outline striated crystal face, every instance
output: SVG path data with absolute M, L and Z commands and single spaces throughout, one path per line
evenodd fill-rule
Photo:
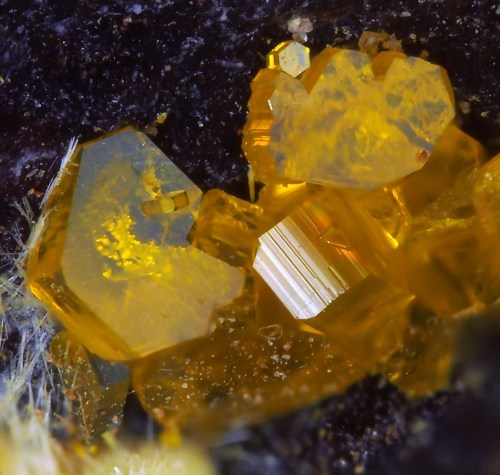
M 128 393 L 130 380 L 130 374 L 128 368 L 124 364 L 105 361 L 90 353 L 73 337 L 67 331 L 62 331 L 53 339 L 50 348 L 52 361 L 59 367 L 66 394 L 71 403 L 79 424 L 78 428 L 84 438 L 91 439 L 105 431 L 118 426 L 122 418 L 125 399 Z
M 259 247 L 253 267 L 274 292 L 293 316 L 300 319 L 306 319 L 314 317 L 324 310 L 335 299 L 369 275 L 358 253 L 350 244 L 339 227 L 340 222 L 339 213 L 328 213 L 333 208 L 342 206 L 341 200 L 337 200 L 335 195 L 321 193 L 322 189 L 319 193 L 312 194 L 304 203 L 297 203 L 295 209 L 281 221 L 259 237 Z M 336 201 L 327 207 L 321 206 L 324 200 Z
M 131 130 L 123 130 L 98 141 L 82 144 L 70 158 L 46 205 L 47 210 L 36 232 L 27 269 L 28 284 L 33 293 L 93 352 L 107 359 L 134 359 L 205 334 L 210 326 L 210 316 L 214 308 L 228 303 L 241 292 L 244 277 L 240 271 L 190 245 L 187 237 L 200 204 L 201 192 L 144 134 Z
M 299 80 L 284 73 L 274 75 L 262 73 L 255 78 L 252 87 L 253 94 L 249 104 L 250 115 L 244 130 L 244 150 L 257 178 L 266 181 L 274 174 L 275 180 L 288 179 L 358 188 L 372 188 L 398 180 L 421 168 L 426 161 L 435 143 L 454 116 L 454 104 L 446 74 L 441 68 L 418 58 L 406 58 L 397 53 L 373 63 L 367 54 L 355 51 L 327 48 L 312 60 L 310 67 Z M 273 164 L 261 163 L 266 152 L 272 158 Z

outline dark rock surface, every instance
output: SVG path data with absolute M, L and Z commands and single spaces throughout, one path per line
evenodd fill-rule
M 314 26 L 307 43 L 315 53 L 328 44 L 355 47 L 362 30 L 387 31 L 403 41 L 404 51 L 417 55 L 425 51 L 429 59 L 446 67 L 455 89 L 462 128 L 486 145 L 492 154 L 499 151 L 499 98 L 500 4 L 493 0 L 417 0 L 390 2 L 383 0 L 253 0 L 95 0 L 0 0 L 0 249 L 9 252 L 19 250 L 15 235 L 25 241 L 30 226 L 14 204 L 26 197 L 37 218 L 39 201 L 56 171 L 72 136 L 84 142 L 125 123 L 144 128 L 165 111 L 169 116 L 152 139 L 204 189 L 218 186 L 241 196 L 246 196 L 246 165 L 240 149 L 251 77 L 264 65 L 264 55 L 278 42 L 291 37 L 286 24 L 293 14 L 310 18 Z M 478 458 L 489 460 L 498 448 L 499 406 L 497 385 L 490 389 L 495 378 L 488 362 L 499 361 L 496 347 L 487 345 L 487 351 L 464 358 L 460 374 L 486 367 L 485 382 L 469 391 L 467 383 L 423 401 L 410 402 L 393 387 L 373 377 L 353 387 L 345 397 L 334 398 L 279 421 L 234 435 L 213 451 L 223 473 L 381 473 L 494 473 L 495 461 L 473 464 Z M 474 342 L 484 342 L 489 332 L 478 331 Z M 474 425 L 475 421 L 483 422 L 491 437 Z

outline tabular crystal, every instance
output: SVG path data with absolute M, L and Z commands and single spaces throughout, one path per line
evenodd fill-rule
M 267 56 L 267 65 L 269 69 L 275 69 L 286 73 L 294 77 L 298 76 L 310 66 L 309 53 L 310 49 L 295 41 L 287 41 L 281 43 L 272 50 Z
M 59 180 L 48 199 L 44 214 L 35 232 L 27 269 L 28 285 L 32 291 L 88 349 L 104 358 L 116 360 L 134 359 L 206 334 L 210 326 L 210 316 L 214 308 L 228 303 L 241 292 L 244 277 L 240 271 L 190 245 L 187 236 L 199 207 L 201 192 L 144 134 L 131 130 L 123 130 L 102 139 L 84 144 L 77 149 L 63 169 Z

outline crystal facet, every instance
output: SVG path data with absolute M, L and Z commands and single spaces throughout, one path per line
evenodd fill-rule
M 201 192 L 144 134 L 131 130 L 124 130 L 100 140 L 81 145 L 69 160 L 58 183 L 49 197 L 45 213 L 33 240 L 27 269 L 28 283 L 31 290 L 89 350 L 104 358 L 118 360 L 134 359 L 202 335 L 209 330 L 212 309 L 228 303 L 240 293 L 244 278 L 240 271 L 190 245 L 187 237 L 200 204 Z M 193 287 L 197 293 L 193 299 Z
M 73 410 L 79 421 L 79 429 L 85 438 L 92 438 L 114 427 L 118 426 L 122 418 L 125 399 L 128 393 L 130 378 L 129 370 L 124 364 L 113 362 L 105 361 L 90 353 L 73 337 L 65 330 L 56 335 L 51 344 L 50 349 L 53 362 L 59 367 L 67 398 L 72 402 Z
M 385 34 L 363 36 L 361 46 L 367 53 L 327 47 L 309 63 L 309 49 L 296 42 L 281 43 L 267 56 L 268 66 L 254 77 L 242 147 L 251 167 L 249 176 L 261 182 L 251 203 L 216 189 L 204 194 L 142 134 L 127 129 L 80 147 L 66 164 L 46 203 L 46 209 L 32 239 L 27 270 L 29 287 L 88 349 L 61 332 L 51 347 L 70 390 L 82 371 L 82 383 L 103 407 L 100 416 L 79 392 L 86 428 L 106 427 L 116 408 L 113 397 L 116 372 L 87 350 L 109 359 L 131 359 L 133 388 L 146 409 L 166 428 L 175 422 L 199 435 L 274 417 L 340 391 L 369 372 L 380 372 L 412 396 L 421 396 L 446 386 L 462 321 L 500 297 L 500 263 L 497 250 L 500 227 L 500 155 L 487 162 L 483 147 L 451 122 L 454 115 L 454 95 L 444 70 L 419 58 L 408 58 L 395 48 L 379 53 L 379 42 L 396 41 Z
M 310 52 L 309 48 L 295 41 L 287 41 L 281 43 L 272 50 L 267 56 L 267 65 L 269 69 L 282 71 L 294 77 L 298 76 L 308 68 L 310 64 L 309 53 Z

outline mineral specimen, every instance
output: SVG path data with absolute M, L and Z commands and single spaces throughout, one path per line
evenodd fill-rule
M 327 48 L 308 64 L 308 49 L 298 43 L 288 42 L 278 45 L 268 56 L 268 66 L 254 78 L 242 145 L 254 175 L 261 183 L 257 199 L 249 203 L 216 188 L 204 194 L 141 134 L 128 129 L 82 147 L 71 157 L 47 202 L 45 215 L 35 234 L 28 269 L 30 288 L 88 348 L 110 359 L 131 359 L 132 384 L 142 404 L 167 428 L 175 421 L 187 429 L 211 435 L 218 430 L 270 418 L 340 391 L 369 372 L 381 372 L 411 395 L 422 395 L 446 386 L 458 331 L 463 320 L 500 295 L 499 261 L 493 258 L 499 229 L 497 207 L 498 157 L 487 163 L 484 149 L 450 122 L 454 115 L 454 97 L 444 70 L 421 59 L 409 58 L 397 51 L 364 53 Z
M 214 308 L 228 303 L 240 293 L 244 278 L 240 271 L 190 245 L 187 238 L 200 202 L 201 192 L 144 134 L 131 130 L 123 130 L 99 140 L 84 144 L 75 151 L 65 166 L 45 205 L 46 210 L 35 231 L 30 247 L 30 256 L 27 266 L 27 281 L 31 290 L 89 350 L 103 358 L 114 360 L 131 360 L 203 335 L 209 330 L 211 313 Z
M 226 311 L 212 335 L 185 344 L 172 350 L 153 355 L 133 365 L 133 387 L 147 410 L 154 414 L 159 422 L 167 426 L 174 420 L 186 430 L 211 437 L 221 430 L 263 420 L 311 403 L 329 394 L 340 392 L 387 358 L 402 340 L 407 322 L 404 311 L 407 302 L 401 301 L 394 306 L 383 299 L 387 296 L 394 297 L 393 289 L 374 302 L 369 288 L 359 288 L 359 293 L 346 307 L 357 301 L 355 308 L 347 309 L 348 315 L 341 312 L 324 332 L 315 330 L 294 319 L 263 281 L 256 276 L 255 285 L 256 302 L 251 294 L 247 304 Z
M 478 253 L 473 197 L 489 224 L 489 210 L 483 184 L 493 172 L 477 173 L 486 157 L 484 149 L 450 122 L 454 114 L 453 93 L 441 68 L 394 51 L 368 56 L 355 52 L 328 48 L 313 59 L 311 69 L 287 75 L 276 64 L 278 46 L 267 60 L 272 67 L 259 72 L 252 84 L 248 121 L 244 129 L 243 148 L 255 175 L 265 185 L 255 203 L 248 203 L 215 189 L 206 195 L 190 239 L 201 249 L 234 265 L 254 268 L 244 299 L 218 314 L 216 330 L 210 335 L 135 363 L 133 383 L 142 402 L 164 425 L 174 418 L 187 429 L 208 431 L 254 422 L 314 401 L 329 393 L 342 390 L 362 373 L 380 371 L 411 395 L 422 395 L 441 388 L 447 383 L 457 333 L 465 316 L 481 306 L 474 269 Z M 302 73 L 300 80 L 291 77 Z
M 67 398 L 72 402 L 73 412 L 77 416 L 78 430 L 85 438 L 91 439 L 105 431 L 118 426 L 122 419 L 125 400 L 129 388 L 130 376 L 128 368 L 124 364 L 105 361 L 91 354 L 73 337 L 68 332 L 64 331 L 57 334 L 53 340 L 50 349 L 53 362 L 59 367 Z

